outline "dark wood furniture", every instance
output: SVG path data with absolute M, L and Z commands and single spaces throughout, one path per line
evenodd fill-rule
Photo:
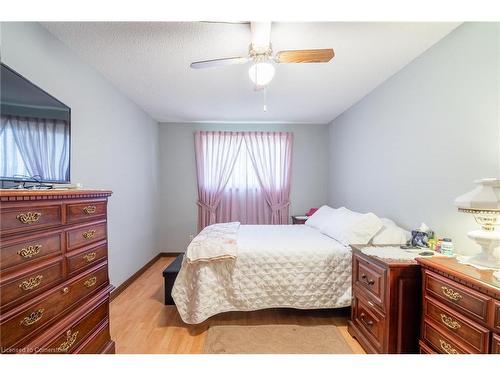
M 458 354 L 467 353 L 500 353 L 500 281 L 495 278 L 492 270 L 480 270 L 472 266 L 458 263 L 454 258 L 433 257 L 425 259 L 419 257 L 418 261 L 422 267 L 423 311 L 421 325 L 420 351 L 428 353 Z
M 351 335 L 356 338 L 367 353 L 418 353 L 418 345 L 421 297 L 421 285 L 420 266 L 414 261 L 401 261 L 385 259 L 366 255 L 361 252 L 362 246 L 351 246 L 353 251 L 352 266 L 352 291 L 351 318 L 348 322 L 348 330 Z
M 114 353 L 114 342 L 110 339 L 109 322 L 109 293 L 112 288 L 109 284 L 107 254 L 107 200 L 112 192 L 98 190 L 0 190 L 0 333 L 0 347 L 2 353 Z
M 292 216 L 292 224 L 296 225 L 297 224 L 305 224 L 305 223 L 307 219 L 305 219 L 304 220 L 303 215 L 298 215 L 296 216 Z M 300 217 L 297 217 L 298 216 Z
M 176 278 L 179 272 L 181 267 L 184 254 L 179 254 L 176 258 L 172 263 L 167 266 L 163 272 L 164 282 L 164 305 L 173 305 L 175 304 L 171 295 L 172 289 Z

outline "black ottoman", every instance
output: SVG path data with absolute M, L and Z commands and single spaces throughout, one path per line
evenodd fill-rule
M 171 295 L 172 289 L 176 278 L 179 272 L 181 267 L 184 254 L 180 254 L 163 272 L 165 297 L 164 304 L 167 305 L 175 305 Z

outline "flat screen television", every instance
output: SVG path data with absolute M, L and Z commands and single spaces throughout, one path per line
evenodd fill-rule
M 70 133 L 71 113 L 70 108 L 7 66 L 2 62 L 0 76 L 0 158 L 0 180 L 4 188 L 7 182 L 70 183 L 70 157 L 71 137 Z

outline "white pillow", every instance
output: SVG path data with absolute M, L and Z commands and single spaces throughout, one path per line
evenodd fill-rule
M 372 242 L 373 245 L 402 244 L 405 244 L 411 236 L 410 232 L 409 232 L 398 226 L 390 219 L 383 218 L 381 219 L 383 226 L 377 234 L 373 237 Z
M 382 222 L 375 214 L 371 213 L 361 214 L 345 208 L 341 208 L 334 211 L 329 217 L 328 224 L 321 229 L 322 233 L 346 245 L 353 244 L 368 244 L 373 237 L 383 226 Z
M 330 218 L 336 210 L 326 205 L 323 205 L 310 217 L 306 220 L 305 224 L 316 229 L 321 230 L 326 225 L 327 225 L 330 220 Z

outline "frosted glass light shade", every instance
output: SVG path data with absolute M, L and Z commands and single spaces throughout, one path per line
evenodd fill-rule
M 251 80 L 255 85 L 260 86 L 266 86 L 273 79 L 275 72 L 275 68 L 271 63 L 265 62 L 257 63 L 252 65 L 249 69 L 249 76 Z

